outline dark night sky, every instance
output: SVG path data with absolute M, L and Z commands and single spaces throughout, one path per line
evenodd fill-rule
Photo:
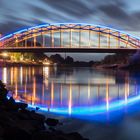
M 67 22 L 80 22 L 97 24 L 109 26 L 111 27 L 129 32 L 135 35 L 139 36 L 140 26 L 140 1 L 138 0 L 0 0 L 0 33 L 5 34 L 15 31 L 19 29 L 44 23 Z M 100 58 L 100 55 L 95 54 L 97 55 L 90 54 L 89 56 L 93 58 L 96 56 Z

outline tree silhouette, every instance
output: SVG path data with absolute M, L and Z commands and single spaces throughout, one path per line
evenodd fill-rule
M 0 79 L 0 101 L 2 101 L 2 102 L 7 100 L 8 89 L 7 91 L 6 86 Z

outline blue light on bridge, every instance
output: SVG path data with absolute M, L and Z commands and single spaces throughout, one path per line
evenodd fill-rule
M 46 27 L 51 24 L 42 24 L 40 25 L 28 28 L 28 30 L 38 29 L 39 28 Z
M 120 30 L 119 30 L 109 27 L 101 25 L 90 24 L 84 23 L 53 23 L 55 24 L 51 23 L 53 24 L 46 23 L 48 24 L 43 24 L 36 26 L 31 27 L 27 29 L 22 29 L 24 30 L 17 31 L 11 34 L 5 36 L 1 38 L 0 37 L 0 41 L 4 40 L 13 36 L 16 34 L 24 32 L 31 30 L 40 28 L 44 27 L 55 26 L 59 26 L 64 25 L 62 26 L 73 24 L 73 25 L 86 26 L 94 26 L 98 28 L 103 28 L 112 30 L 113 32 L 117 32 L 123 34 L 124 34 L 133 38 L 137 40 L 140 40 L 140 38 L 139 38 L 135 36 Z
M 5 36 L 1 38 L 0 39 L 1 42 L 3 40 L 9 38 L 13 36 L 13 34 L 10 34 Z
M 28 29 L 24 29 L 13 33 L 15 35 L 16 34 L 20 34 L 20 33 L 28 31 L 26 30 Z

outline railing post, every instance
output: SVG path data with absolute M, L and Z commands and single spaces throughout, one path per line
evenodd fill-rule
M 25 47 L 27 47 L 27 39 L 25 37 Z
M 52 28 L 51 31 L 51 47 L 54 47 L 54 34 Z
M 118 31 L 118 35 L 117 44 L 117 48 L 120 48 L 120 33 Z
M 18 47 L 18 37 L 16 35 L 16 40 L 15 41 L 16 43 L 16 47 Z
M 62 34 L 61 24 L 60 26 L 60 47 L 62 47 L 62 41 L 63 43 Z
M 43 42 L 43 47 L 45 47 L 45 35 L 42 34 Z
M 90 25 L 89 28 L 89 49 L 91 46 L 91 34 Z
M 70 39 L 69 37 L 70 45 L 70 49 L 72 46 L 72 29 L 70 29 L 70 37 L 69 35 Z
M 98 48 L 100 48 L 100 28 L 99 26 L 98 37 Z
M 108 48 L 110 48 L 110 30 L 109 28 L 108 39 Z
M 129 38 L 128 34 L 127 37 L 126 48 L 128 47 Z
M 36 35 L 34 33 L 34 47 L 36 47 Z
M 79 29 L 79 48 L 81 48 L 81 29 Z

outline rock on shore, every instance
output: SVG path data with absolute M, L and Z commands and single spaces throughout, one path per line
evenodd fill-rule
M 86 140 L 86 139 L 82 137 L 79 133 L 75 132 L 71 133 L 65 133 L 61 131 L 57 130 L 55 130 L 55 126 L 60 124 L 59 120 L 58 120 L 51 118 L 47 118 L 43 115 L 35 112 L 34 110 L 32 111 L 30 111 L 27 109 L 28 105 L 24 103 L 17 103 L 11 96 L 10 99 L 7 98 L 8 90 L 7 90 L 5 85 L 3 84 L 1 80 L 0 81 L 0 140 Z M 50 127 L 48 129 L 44 126 L 47 125 Z

